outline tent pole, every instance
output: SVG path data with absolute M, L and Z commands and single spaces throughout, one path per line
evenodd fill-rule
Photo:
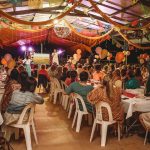
M 41 53 L 43 53 L 43 43 L 41 43 Z

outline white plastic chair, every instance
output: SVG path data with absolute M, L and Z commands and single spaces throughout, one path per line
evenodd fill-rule
M 68 119 L 70 119 L 73 109 L 74 104 L 75 104 L 74 98 L 71 94 L 69 97 L 68 106 L 68 110 L 67 108 L 68 114 Z
M 63 90 L 62 88 L 58 80 L 59 79 L 54 78 L 54 99 L 53 103 L 56 104 L 57 100 L 57 98 L 58 94 L 62 94 L 64 92 L 64 88 Z M 60 97 L 59 98 L 60 100 Z
M 32 150 L 31 139 L 30 128 L 30 124 L 32 127 L 34 136 L 36 144 L 38 144 L 38 142 L 36 132 L 33 118 L 34 116 L 35 104 L 30 104 L 26 106 L 20 116 L 19 119 L 16 124 L 12 124 L 9 126 L 17 128 L 22 128 L 24 132 L 26 143 L 27 150 Z M 24 119 L 27 114 L 28 115 L 28 119 L 25 123 L 24 120 Z
M 64 95 L 63 93 L 62 98 L 62 105 L 65 110 L 66 110 L 68 105 L 69 99 L 69 95 Z M 69 86 L 66 85 L 64 81 L 61 81 L 61 87 L 65 93 L 65 89 Z
M 94 121 L 91 134 L 90 141 L 90 142 L 92 141 L 96 126 L 96 124 L 100 124 L 101 126 L 101 146 L 105 146 L 106 142 L 107 130 L 108 126 L 113 124 L 117 122 L 113 120 L 113 118 L 111 108 L 109 104 L 105 102 L 101 102 L 97 104 L 96 107 L 96 117 Z M 108 112 L 109 119 L 108 121 L 104 121 L 103 119 L 102 112 L 102 108 L 106 108 Z M 120 142 L 120 128 L 118 123 L 118 139 Z
M 76 119 L 77 119 L 76 132 L 79 132 L 80 130 L 82 120 L 82 116 L 84 115 L 88 115 L 88 113 L 85 103 L 83 99 L 80 95 L 76 94 L 74 94 L 74 97 L 76 108 L 73 121 L 72 124 L 72 129 L 74 127 Z M 79 100 L 83 108 L 82 112 L 79 107 Z

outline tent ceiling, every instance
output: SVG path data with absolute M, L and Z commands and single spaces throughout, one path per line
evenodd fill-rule
M 92 0 L 96 2 L 98 7 L 112 19 L 117 22 L 124 25 L 127 25 L 133 21 L 138 19 L 142 20 L 142 22 L 146 23 L 150 21 L 150 13 L 146 15 L 143 12 L 141 8 L 141 4 L 140 0 L 133 4 L 132 0 L 124 1 L 126 0 L 105 0 L 101 2 L 103 0 Z M 41 21 L 48 20 L 53 18 L 62 12 L 63 12 L 67 4 L 61 0 L 57 3 L 54 3 L 57 1 L 53 0 L 49 0 L 51 5 L 50 6 L 47 0 L 43 1 L 43 7 L 40 9 L 33 9 L 28 6 L 28 2 L 27 1 L 23 1 L 21 5 L 16 6 L 15 11 L 14 10 L 11 4 L 8 3 L 8 1 L 2 0 L 0 0 L 0 9 L 2 9 L 7 12 L 11 15 L 24 20 L 38 22 L 36 21 Z M 98 23 L 97 25 L 97 20 L 101 21 L 103 23 L 108 25 L 109 23 L 102 18 L 92 7 L 90 2 L 87 0 L 83 0 L 81 4 L 73 11 L 64 18 L 76 28 L 81 29 L 85 29 L 98 30 L 99 28 Z M 139 39 L 134 38 L 133 41 L 139 43 Z M 145 39 L 142 41 L 145 43 L 149 43 L 149 41 Z M 114 34 L 115 36 L 119 36 L 115 33 Z

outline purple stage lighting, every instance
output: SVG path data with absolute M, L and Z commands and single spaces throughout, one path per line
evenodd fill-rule
M 63 51 L 62 50 L 58 50 L 58 53 L 59 55 L 63 53 Z
M 26 49 L 26 46 L 21 46 L 21 50 L 23 51 L 26 51 L 27 47 Z
M 32 52 L 33 48 L 31 46 L 30 48 L 29 46 L 28 51 Z

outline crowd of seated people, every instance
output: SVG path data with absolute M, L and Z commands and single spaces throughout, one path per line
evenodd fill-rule
M 9 125 L 10 125 L 17 122 L 19 118 L 19 117 L 23 110 L 27 105 L 32 103 L 37 104 L 43 104 L 44 100 L 43 97 L 35 93 L 35 90 L 37 86 L 37 82 L 35 78 L 31 77 L 29 77 L 27 72 L 23 67 L 22 65 L 20 70 L 20 66 L 16 66 L 8 75 L 7 73 L 7 79 L 6 84 L 4 88 L 4 93 L 1 102 L 1 113 L 3 116 L 4 121 L 3 126 L 3 128 L 2 128 L 5 133 L 5 137 L 8 142 L 10 137 L 11 132 Z
M 104 64 L 96 64 L 92 65 L 84 64 L 79 64 L 76 66 L 72 64 L 67 63 L 67 64 L 61 66 L 56 64 L 52 64 L 46 71 L 45 65 L 42 65 L 40 70 L 38 72 L 38 84 L 44 80 L 51 83 L 51 78 L 56 78 L 60 81 L 64 81 L 68 87 L 65 90 L 65 94 L 77 93 L 82 97 L 89 113 L 94 114 L 96 109 L 94 109 L 95 105 L 102 101 L 104 101 L 108 103 L 112 109 L 113 119 L 119 122 L 121 128 L 124 121 L 124 111 L 121 104 L 121 95 L 123 90 L 128 89 L 133 89 L 140 88 L 140 86 L 145 86 L 145 95 L 150 95 L 150 79 L 149 75 L 150 75 L 149 71 L 146 66 L 132 65 L 128 65 Z M 10 123 L 7 118 L 12 117 L 11 113 L 12 114 L 16 112 L 16 116 L 18 116 L 26 105 L 32 102 L 37 103 L 43 103 L 43 98 L 38 95 L 34 94 L 35 89 L 37 84 L 36 80 L 33 78 L 29 78 L 24 68 L 23 67 L 17 68 L 12 70 L 9 76 L 7 83 L 5 87 L 5 92 L 2 101 L 1 110 L 4 114 L 5 118 L 5 123 L 6 125 Z M 92 84 L 90 85 L 87 84 L 87 81 L 92 79 L 100 84 L 95 89 Z M 108 115 L 104 110 L 103 112 L 106 120 L 108 119 Z M 13 117 L 10 121 L 15 121 Z M 44 76 L 45 77 L 40 79 L 40 76 Z M 43 84 L 43 87 L 46 88 L 46 85 Z M 18 103 L 19 99 L 22 101 Z M 82 107 L 79 108 L 82 109 Z

